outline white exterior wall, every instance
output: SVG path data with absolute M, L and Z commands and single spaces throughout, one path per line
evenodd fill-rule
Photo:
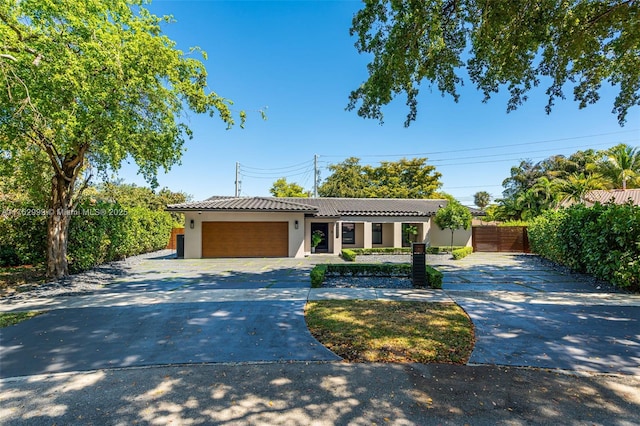
M 273 212 L 185 212 L 185 259 L 202 258 L 202 222 L 289 222 L 289 257 L 304 257 L 305 253 L 304 245 L 305 235 L 305 220 L 304 213 Z M 194 228 L 190 229 L 190 223 L 192 219 L 194 222 Z M 295 229 L 295 221 L 298 220 L 298 229 Z

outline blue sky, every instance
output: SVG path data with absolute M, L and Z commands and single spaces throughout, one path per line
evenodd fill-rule
M 319 155 L 321 179 L 328 175 L 327 165 L 337 163 L 351 156 L 360 157 L 363 164 L 377 164 L 381 161 L 396 161 L 403 157 L 427 157 L 442 175 L 443 190 L 464 203 L 472 206 L 474 193 L 484 190 L 500 198 L 502 181 L 509 176 L 509 169 L 524 159 L 538 161 L 554 154 L 568 154 L 589 148 L 604 149 L 619 143 L 640 146 L 640 108 L 631 109 L 625 127 L 619 126 L 615 115 L 611 113 L 615 91 L 606 84 L 600 103 L 579 110 L 572 98 L 558 102 L 550 116 L 545 113 L 544 87 L 531 93 L 529 101 L 515 112 L 506 114 L 506 94 L 502 93 L 482 104 L 482 96 L 466 78 L 458 103 L 423 84 L 419 100 L 418 119 L 407 129 L 403 125 L 407 110 L 401 97 L 384 109 L 385 121 L 383 125 L 345 110 L 349 93 L 366 79 L 366 66 L 370 58 L 357 52 L 349 32 L 352 17 L 361 7 L 360 1 L 191 1 L 155 0 L 148 8 L 157 15 L 172 14 L 177 21 L 162 28 L 182 51 L 196 45 L 208 53 L 207 67 L 211 90 L 234 101 L 234 109 L 248 111 L 247 127 L 227 130 L 220 120 L 193 114 L 186 117 L 195 137 L 187 142 L 181 164 L 175 165 L 169 173 L 159 175 L 159 186 L 188 193 L 197 201 L 213 195 L 234 195 L 236 161 L 240 163 L 242 196 L 268 195 L 273 181 L 282 176 L 311 190 L 313 183 L 313 157 Z M 118 175 L 127 182 L 146 185 L 132 165 L 125 165 Z M 257 111 L 266 107 L 268 119 L 264 122 Z

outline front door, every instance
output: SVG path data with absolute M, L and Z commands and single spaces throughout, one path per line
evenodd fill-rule
M 319 252 L 324 253 L 328 252 L 329 247 L 328 244 L 328 223 L 311 223 L 311 235 L 316 231 L 320 231 L 324 236 L 320 242 L 316 247 L 316 253 Z

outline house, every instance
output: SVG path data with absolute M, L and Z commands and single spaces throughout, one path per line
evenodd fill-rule
M 616 189 L 612 190 L 591 190 L 583 197 L 584 203 L 588 207 L 592 206 L 597 202 L 604 204 L 611 202 L 615 204 L 625 204 L 630 201 L 636 206 L 640 206 L 640 189 L 628 189 L 624 190 L 620 189 Z
M 451 231 L 441 229 L 432 222 L 438 209 L 447 206 L 448 200 L 417 199 L 301 198 L 245 197 L 220 197 L 216 196 L 203 201 L 169 205 L 166 210 L 185 214 L 185 258 L 246 257 L 303 257 L 311 252 L 311 234 L 318 231 L 324 236 L 314 252 L 337 254 L 344 248 L 402 247 L 409 246 L 411 241 L 422 242 L 435 246 L 450 245 Z M 454 235 L 454 245 L 463 246 L 471 245 L 471 230 L 457 230 Z

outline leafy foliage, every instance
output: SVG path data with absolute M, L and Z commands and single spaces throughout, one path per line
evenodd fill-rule
M 341 257 L 346 261 L 355 261 L 357 254 L 354 250 L 348 249 L 342 249 L 341 252 Z
M 457 202 L 450 202 L 445 207 L 437 211 L 434 221 L 441 229 L 451 229 L 451 246 L 453 251 L 453 242 L 455 229 L 468 229 L 472 221 L 472 216 L 469 209 Z
M 303 198 L 307 198 L 311 196 L 310 191 L 305 191 L 303 187 L 294 182 L 290 183 L 285 180 L 287 179 L 283 177 L 275 181 L 269 191 L 275 197 L 286 197 Z
M 473 248 L 468 246 L 462 248 L 453 250 L 452 252 L 452 256 L 454 260 L 458 260 L 463 258 L 473 253 Z
M 529 220 L 539 215 L 546 210 L 570 202 L 582 203 L 589 191 L 599 189 L 640 188 L 640 154 L 638 149 L 624 144 L 620 144 L 606 150 L 600 151 L 589 150 L 577 152 L 567 157 L 559 155 L 552 156 L 537 163 L 526 160 L 511 168 L 511 175 L 503 181 L 504 190 L 502 199 L 498 200 L 498 205 L 491 213 L 494 218 L 500 220 Z
M 186 53 L 176 49 L 174 42 L 162 34 L 161 24 L 170 22 L 171 18 L 154 16 L 144 8 L 142 0 L 108 0 L 52 2 L 48 0 L 3 1 L 0 11 L 0 36 L 3 52 L 0 62 L 0 76 L 3 82 L 0 99 L 0 149 L 9 153 L 14 164 L 22 164 L 32 158 L 40 161 L 44 158 L 42 173 L 47 177 L 50 189 L 47 206 L 57 213 L 48 217 L 47 272 L 50 277 L 60 277 L 68 273 L 66 246 L 70 217 L 56 212 L 72 211 L 80 200 L 80 196 L 93 174 L 117 170 L 126 158 L 133 159 L 144 177 L 154 185 L 157 169 L 167 170 L 180 159 L 185 141 L 192 133 L 185 123 L 185 110 L 217 116 L 229 127 L 235 123 L 230 101 L 207 89 L 207 74 L 202 62 L 194 57 L 197 49 Z M 239 120 L 244 121 L 245 113 L 241 111 Z
M 640 290 L 640 207 L 631 204 L 621 205 L 608 204 L 604 205 L 598 203 L 590 208 L 579 205 L 556 211 L 547 211 L 529 224 L 528 233 L 532 251 L 559 264 L 565 265 L 576 271 L 590 274 L 600 279 L 608 281 L 619 287 Z
M 70 221 L 68 258 L 70 271 L 76 273 L 90 268 L 98 264 L 160 249 L 166 246 L 174 220 L 164 209 L 166 200 L 184 200 L 184 194 L 163 189 L 156 194 L 148 188 L 138 187 L 134 185 L 110 184 L 87 190 L 84 199 L 74 211 Z M 20 204 L 18 208 L 6 210 L 18 214 L 0 219 L 0 242 L 0 265 L 38 264 L 44 261 L 46 242 L 46 215 L 28 213 L 44 211 L 29 204 Z
M 479 208 L 484 211 L 484 209 L 488 206 L 491 201 L 491 196 L 488 192 L 484 191 L 481 191 L 474 194 L 474 204 Z
M 427 158 L 402 159 L 396 162 L 382 161 L 378 167 L 366 165 L 361 165 L 359 158 L 351 157 L 340 163 L 331 165 L 327 168 L 332 172 L 318 188 L 319 195 L 323 197 L 366 198 L 432 198 L 441 184 L 440 180 L 441 174 L 435 171 L 435 167 L 426 164 Z
M 356 47 L 359 52 L 374 56 L 368 67 L 369 77 L 358 89 L 351 92 L 348 109 L 357 109 L 359 116 L 383 120 L 381 108 L 400 94 L 406 94 L 408 111 L 405 127 L 416 119 L 419 88 L 425 80 L 443 94 L 450 94 L 456 102 L 460 98 L 456 88 L 464 83 L 460 71 L 465 68 L 470 79 L 484 95 L 486 100 L 505 87 L 510 93 L 506 111 L 512 111 L 526 101 L 530 90 L 542 84 L 548 85 L 546 110 L 549 114 L 557 99 L 564 99 L 566 86 L 572 85 L 574 98 L 581 108 L 598 101 L 601 85 L 606 81 L 620 90 L 612 107 L 622 125 L 630 108 L 640 104 L 640 6 L 637 1 L 604 1 L 560 2 L 551 0 L 514 2 L 463 0 L 451 1 L 371 0 L 353 17 L 351 35 L 357 36 Z
M 410 277 L 412 272 L 412 265 L 403 263 L 378 263 L 374 264 L 358 263 L 344 263 L 340 264 L 326 264 L 318 265 L 311 270 L 311 279 L 312 287 L 321 287 L 325 277 L 338 276 L 352 276 L 365 277 L 369 276 L 380 277 Z M 425 265 L 427 284 L 432 288 L 438 289 L 442 288 L 443 273 L 429 265 Z

